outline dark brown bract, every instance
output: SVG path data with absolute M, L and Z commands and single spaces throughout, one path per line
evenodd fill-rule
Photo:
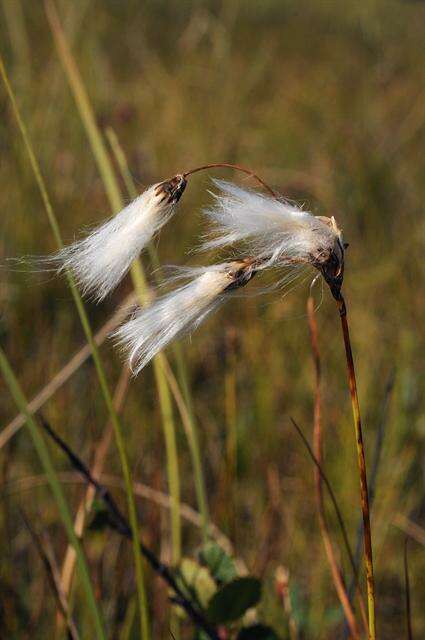
M 178 174 L 172 178 L 157 185 L 156 192 L 158 196 L 162 192 L 164 196 L 162 200 L 170 204 L 176 204 L 180 199 L 187 185 L 187 181 L 183 175 Z

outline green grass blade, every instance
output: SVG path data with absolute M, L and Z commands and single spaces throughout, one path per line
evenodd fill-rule
M 107 640 L 103 629 L 103 625 L 94 594 L 85 558 L 79 541 L 75 533 L 70 512 L 59 481 L 51 460 L 48 449 L 40 433 L 35 420 L 28 410 L 27 401 L 16 377 L 5 354 L 0 346 L 0 369 L 18 408 L 25 415 L 27 426 L 57 504 L 70 543 L 75 550 L 80 576 L 87 600 L 87 605 L 90 610 L 95 627 L 97 637 L 103 640 Z
M 89 98 L 76 64 L 68 45 L 53 4 L 50 0 L 46 2 L 47 13 L 59 55 L 72 91 L 73 95 L 105 188 L 110 204 L 112 212 L 115 213 L 124 206 L 124 203 L 104 141 L 97 124 Z M 159 379 L 163 376 L 160 368 L 154 363 L 154 369 L 157 385 L 161 389 L 159 393 L 162 417 L 167 421 L 163 425 L 165 439 L 171 444 L 171 439 L 175 439 L 175 428 L 172 416 L 170 394 L 167 386 L 164 381 Z M 180 551 L 177 555 L 177 549 L 180 545 L 180 523 L 178 529 L 176 524 L 179 519 L 179 507 L 180 499 L 179 484 L 175 484 L 175 476 L 174 469 L 177 465 L 177 459 L 168 465 L 168 475 L 170 491 L 174 506 L 173 510 L 175 514 L 173 518 L 172 534 L 174 538 L 175 560 L 179 561 Z M 135 289 L 142 304 L 145 303 L 148 290 L 146 279 L 140 262 L 136 259 L 131 268 L 131 275 Z M 168 450 L 172 451 L 176 450 L 176 446 L 172 445 Z
M 167 473 L 170 491 L 170 495 L 172 499 L 171 514 L 172 548 L 172 558 L 173 564 L 177 565 L 181 558 L 181 532 L 180 509 L 180 483 L 176 437 L 171 398 L 164 372 L 164 356 L 160 353 L 154 359 L 153 364 L 160 402 L 160 408 L 166 448 L 167 462 Z
M 139 195 L 132 175 L 123 149 L 113 128 L 108 126 L 105 131 L 105 134 L 111 148 L 112 152 L 120 171 L 121 176 L 124 182 L 126 190 L 132 201 Z
M 55 41 L 58 53 L 71 89 L 94 156 L 109 200 L 112 212 L 116 213 L 124 204 L 123 200 L 103 138 L 97 124 L 89 98 L 75 61 L 70 50 L 52 0 L 45 0 L 47 15 Z M 173 417 L 171 400 L 169 391 L 158 360 L 153 362 L 156 382 L 158 388 L 164 434 L 167 452 L 167 469 L 169 489 L 173 505 L 171 523 L 171 531 L 173 543 L 173 561 L 177 563 L 181 555 L 180 489 L 175 428 Z M 141 264 L 137 259 L 131 266 L 131 275 L 135 289 L 143 305 L 145 301 L 148 290 L 146 281 Z M 170 460 L 169 455 L 173 455 L 174 459 Z
M 106 376 L 83 303 L 71 273 L 67 272 L 66 274 L 75 304 L 88 342 L 90 346 L 102 394 L 114 428 L 114 432 L 126 486 L 130 522 L 133 534 L 133 546 L 136 569 L 136 579 L 138 587 L 140 605 L 143 612 L 141 618 L 144 631 L 143 638 L 149 638 L 146 595 L 144 588 L 142 559 L 138 542 L 139 536 L 136 507 L 129 467 L 125 451 L 124 440 L 119 419 L 114 407 Z M 63 243 L 59 227 L 38 162 L 35 156 L 27 130 L 19 111 L 14 94 L 7 75 L 2 59 L 0 57 L 0 71 L 24 142 L 54 236 L 59 247 L 63 247 Z

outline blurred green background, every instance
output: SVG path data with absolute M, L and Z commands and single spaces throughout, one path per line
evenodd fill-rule
M 368 459 L 372 461 L 378 427 L 384 421 L 385 431 L 372 518 L 380 639 L 405 637 L 403 543 L 408 534 L 414 628 L 417 639 L 425 634 L 425 561 L 423 322 L 424 312 L 424 190 L 425 4 L 420 2 L 372 0 L 343 2 L 131 0 L 78 0 L 56 4 L 102 132 L 111 126 L 120 142 L 139 190 L 148 184 L 206 162 L 229 161 L 248 165 L 286 196 L 300 202 L 316 214 L 335 215 L 349 244 L 344 288 L 350 312 Z M 237 556 L 266 583 L 260 615 L 288 637 L 288 618 L 275 593 L 274 574 L 279 565 L 287 569 L 299 638 L 341 638 L 341 617 L 317 524 L 312 464 L 290 422 L 290 415 L 311 435 L 314 376 L 306 316 L 307 283 L 289 293 L 236 299 L 188 340 L 182 341 L 199 429 L 212 520 L 231 540 Z M 29 399 L 37 393 L 85 342 L 65 280 L 9 268 L 5 258 L 52 253 L 55 245 L 5 91 L 1 91 L 1 211 L 0 332 L 2 344 Z M 51 195 L 63 234 L 68 242 L 84 226 L 109 216 L 108 200 L 51 35 L 42 2 L 0 0 L 0 46 Z M 63 561 L 66 539 L 26 430 L 21 429 L 0 450 L 1 510 L 0 637 L 42 638 L 55 630 L 55 605 L 41 564 L 18 510 L 48 533 L 59 565 Z M 328 291 L 317 314 L 323 369 L 324 464 L 336 492 L 354 546 L 360 517 L 354 440 L 338 314 Z M 165 452 L 152 370 L 148 368 L 131 383 L 121 412 L 135 480 L 167 493 Z M 86 362 L 43 408 L 46 417 L 86 461 L 90 461 L 108 420 L 92 363 Z M 97 593 L 101 600 L 111 637 L 119 638 L 134 592 L 131 548 L 109 532 L 87 533 L 83 539 Z M 192 177 L 178 214 L 162 232 L 158 250 L 162 264 L 199 263 L 200 257 L 187 254 L 204 229 L 199 209 L 210 200 L 208 175 Z M 153 501 L 138 501 L 142 536 L 165 559 L 169 559 L 169 513 Z M 180 418 L 176 410 L 182 500 L 196 508 L 192 466 Z M 167 591 L 151 576 L 148 583 L 155 638 L 168 637 Z M 93 327 L 100 328 L 132 287 L 128 280 L 101 306 L 86 304 Z M 117 382 L 123 363 L 107 341 L 101 349 L 112 389 Z M 183 520 L 184 553 L 192 557 L 200 541 L 199 528 Z M 2 426 L 18 412 L 3 383 L 0 389 Z M 114 444 L 110 446 L 104 470 L 116 479 L 121 473 Z M 84 492 L 81 484 L 68 482 L 64 486 L 74 510 Z M 76 618 L 85 627 L 84 601 L 77 582 L 74 594 Z M 70 471 L 65 460 L 52 449 L 57 470 Z M 218 171 L 213 174 L 253 185 L 240 176 Z M 336 543 L 341 541 L 331 509 L 329 515 Z M 385 390 L 393 374 L 395 383 L 391 394 Z

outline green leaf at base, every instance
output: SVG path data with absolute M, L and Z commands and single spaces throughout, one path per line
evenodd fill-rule
M 230 622 L 234 621 L 241 617 L 248 609 L 256 605 L 259 601 L 261 597 L 261 584 L 258 579 L 251 577 L 243 577 L 235 579 L 221 587 L 213 596 L 209 602 L 207 610 L 207 616 L 212 623 L 218 624 Z

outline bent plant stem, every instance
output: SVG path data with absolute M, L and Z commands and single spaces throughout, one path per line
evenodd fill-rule
M 361 507 L 362 511 L 364 534 L 364 553 L 367 589 L 368 614 L 369 626 L 369 635 L 371 640 L 375 640 L 376 636 L 375 613 L 375 590 L 373 564 L 373 558 L 368 491 L 366 465 L 360 412 L 354 363 L 351 345 L 345 300 L 341 295 L 337 302 L 339 311 L 344 342 L 347 366 L 349 387 L 350 392 L 354 425 L 355 430 L 360 486 Z
M 342 607 L 353 639 L 359 640 L 360 636 L 354 612 L 346 589 L 341 571 L 336 558 L 326 518 L 322 484 L 322 477 L 319 469 L 315 464 L 314 471 L 315 487 L 319 524 L 321 534 L 336 591 Z M 321 370 L 320 355 L 318 343 L 317 326 L 314 310 L 314 300 L 310 295 L 307 302 L 307 311 L 315 374 L 314 413 L 313 448 L 318 463 L 322 465 L 322 440 L 321 417 Z
M 250 169 L 241 165 L 233 163 L 225 162 L 220 162 L 216 163 L 211 163 L 200 166 L 187 171 L 183 173 L 183 177 L 186 178 L 195 173 L 206 170 L 212 168 L 229 168 L 246 174 L 254 179 L 274 198 L 278 200 L 279 199 L 277 193 L 260 177 Z
M 137 588 L 139 595 L 139 602 L 141 610 L 141 625 L 143 629 L 142 638 L 149 638 L 148 628 L 147 605 L 142 573 L 142 558 L 137 541 L 139 537 L 136 509 L 130 472 L 124 444 L 124 439 L 119 419 L 113 405 L 112 397 L 109 389 L 104 368 L 93 335 L 85 308 L 71 272 L 67 271 L 66 275 L 75 305 L 88 342 L 90 346 L 102 394 L 113 425 L 115 437 L 126 486 L 130 522 L 133 533 L 133 546 L 135 559 Z M 43 202 L 58 248 L 63 248 L 63 242 L 56 216 L 53 209 L 44 179 L 24 122 L 20 114 L 13 91 L 8 78 L 2 59 L 0 57 L 0 70 L 13 110 L 20 131 L 29 157 L 30 162 Z

